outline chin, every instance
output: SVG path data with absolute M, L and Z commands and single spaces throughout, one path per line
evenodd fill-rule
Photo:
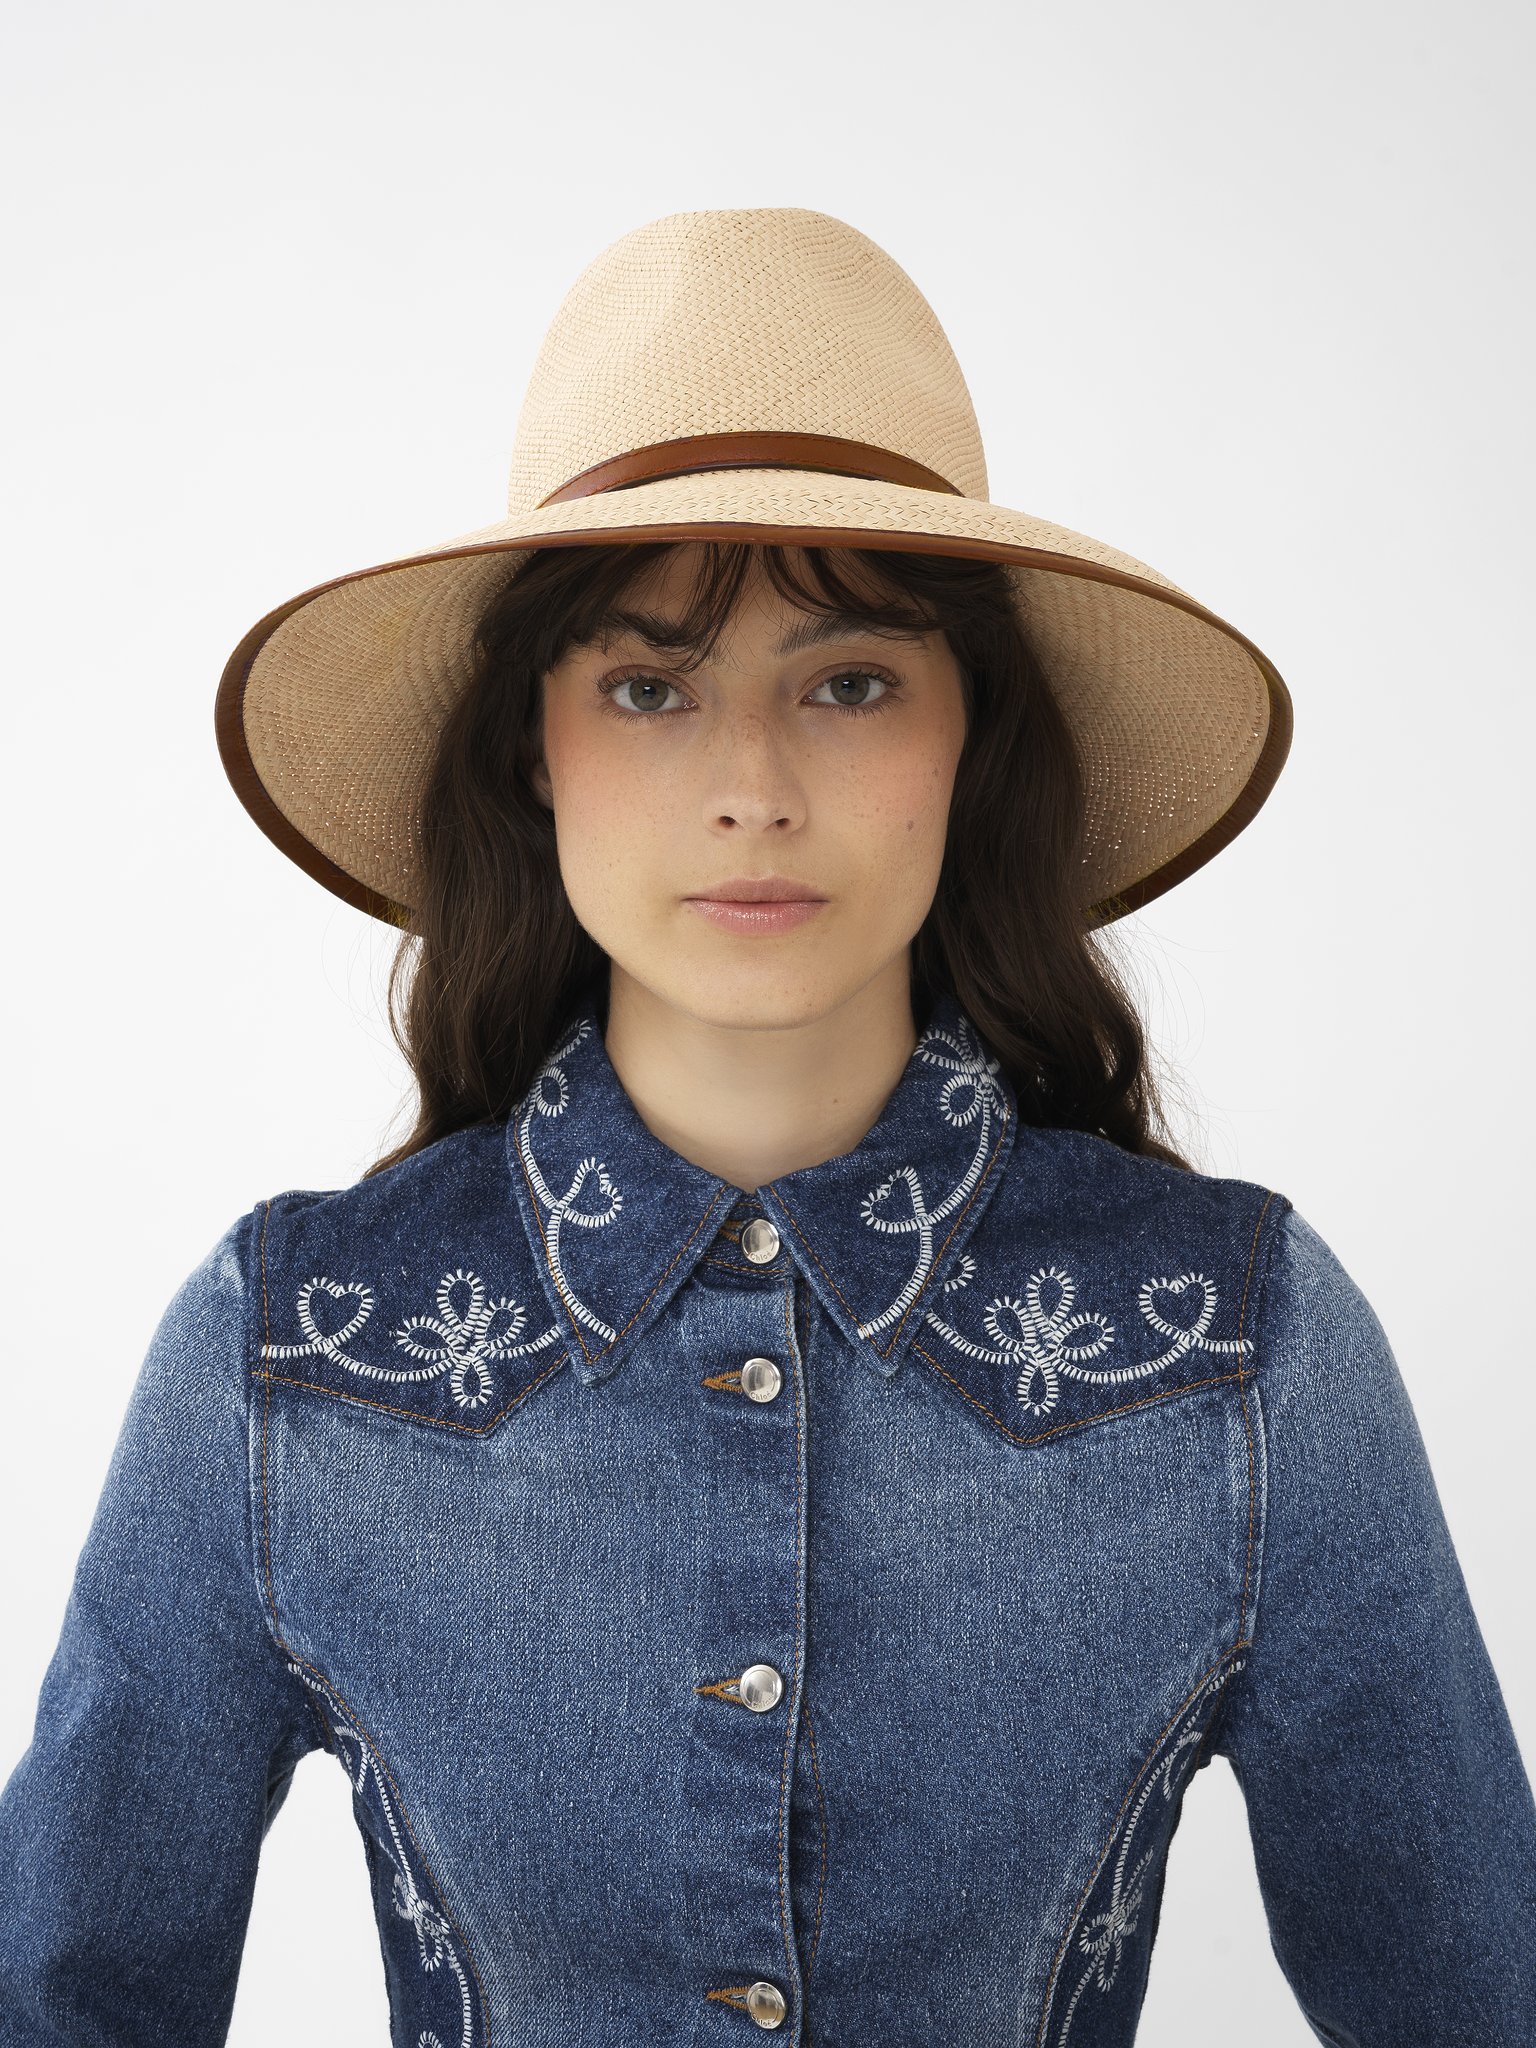
M 659 976 L 652 966 L 638 977 L 657 1000 L 702 1023 L 722 1029 L 755 1030 L 791 1029 L 813 1022 L 834 1011 L 853 989 L 831 986 L 790 973 L 748 972 L 708 964 Z

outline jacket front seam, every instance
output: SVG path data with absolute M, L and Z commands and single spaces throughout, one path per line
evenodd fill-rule
M 1041 2015 L 1036 2036 L 1036 2048 L 1042 2048 L 1061 1967 L 1073 1934 L 1119 1834 L 1121 1822 L 1134 1795 L 1149 1773 L 1170 1731 L 1219 1671 L 1247 1645 L 1241 1638 L 1233 1643 L 1200 1675 L 1159 1730 L 1124 1795 L 1087 1880 L 1074 1905 L 1051 1964 L 1043 1996 Z
M 262 1482 L 265 1597 L 273 1636 L 284 1655 L 308 1672 L 341 1705 L 399 1803 L 400 1816 L 415 1849 L 444 1918 L 458 1938 L 479 1993 L 485 2042 L 490 2048 L 491 2036 L 488 2001 L 473 1952 L 452 1914 L 431 1865 L 418 1842 L 403 1799 L 375 1743 L 337 1686 L 290 1645 L 282 1633 L 276 1602 L 273 1578 L 268 1475 L 268 1428 L 272 1376 L 268 1369 L 264 1374 L 265 1381 L 262 1422 Z M 265 1245 L 271 1206 L 270 1198 L 263 1203 L 259 1243 L 264 1349 L 271 1342 Z
M 810 1717 L 802 1702 L 802 1715 L 804 1719 L 820 1823 L 820 1836 L 817 1903 L 805 1974 L 804 1988 L 807 1994 L 818 1945 L 822 1916 L 828 1855 L 827 1830 L 827 1812 L 814 1737 Z
M 798 1693 L 804 1693 L 804 1666 L 800 1651 L 801 1581 L 803 1558 L 802 1413 L 801 1362 L 796 1349 L 792 1316 L 792 1289 L 785 1289 L 781 1295 L 789 1357 L 795 1367 L 795 1411 L 796 1543 L 793 1638 Z M 798 1970 L 792 1931 L 788 1868 L 784 1844 L 786 1802 L 788 1798 L 794 1751 L 794 1722 L 787 1717 L 781 1771 L 778 1823 L 776 1835 L 780 1880 L 780 1915 L 787 1970 L 792 1981 Z M 804 1983 L 799 1996 L 803 2014 Z

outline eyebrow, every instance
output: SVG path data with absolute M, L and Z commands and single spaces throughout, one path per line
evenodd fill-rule
M 877 624 L 858 611 L 839 611 L 803 616 L 778 644 L 777 654 L 785 656 L 841 637 L 863 633 L 900 641 L 919 643 L 934 626 Z M 661 650 L 681 645 L 680 622 L 623 606 L 611 606 L 595 631 L 593 644 L 604 643 L 616 633 L 628 633 Z

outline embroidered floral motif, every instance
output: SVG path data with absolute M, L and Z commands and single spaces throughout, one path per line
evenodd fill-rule
M 964 1336 L 934 1309 L 927 1312 L 926 1321 L 961 1355 L 998 1364 L 1022 1360 L 1016 1383 L 1017 1398 L 1034 1417 L 1044 1417 L 1057 1406 L 1062 1374 L 1097 1385 L 1116 1384 L 1157 1372 L 1198 1350 L 1218 1354 L 1243 1354 L 1252 1351 L 1252 1338 L 1215 1339 L 1207 1334 L 1218 1304 L 1217 1289 L 1199 1272 L 1149 1279 L 1141 1285 L 1137 1304 L 1149 1328 L 1168 1342 L 1157 1356 L 1095 1370 L 1087 1362 L 1104 1355 L 1114 1342 L 1115 1328 L 1097 1309 L 1072 1313 L 1078 1290 L 1073 1276 L 1054 1264 L 1030 1273 L 1022 1302 L 1009 1295 L 995 1296 L 981 1314 L 993 1342 L 992 1348 Z M 1200 1289 L 1200 1308 L 1189 1324 L 1164 1316 L 1158 1302 L 1182 1296 L 1192 1289 Z M 974 1258 L 967 1252 L 941 1291 L 953 1296 L 971 1283 L 977 1270 Z
M 1201 1740 L 1211 1718 L 1200 1711 L 1246 1661 L 1239 1657 L 1211 1675 L 1180 1714 L 1178 1731 L 1169 1742 L 1160 1762 L 1149 1772 L 1130 1807 L 1115 1850 L 1107 1896 L 1100 1910 L 1079 1921 L 1074 1946 L 1075 1957 L 1087 1959 L 1061 2012 L 1059 2028 L 1049 2036 L 1051 2048 L 1066 2048 L 1077 2008 L 1090 1985 L 1101 1994 L 1109 1992 L 1116 1979 L 1125 1945 L 1138 1926 L 1138 1917 L 1145 1903 L 1147 1880 L 1159 1853 L 1156 1843 L 1146 1848 L 1132 1865 L 1130 1858 L 1137 1827 L 1156 1792 L 1165 1804 L 1174 1800 L 1184 1777 L 1180 1767 L 1189 1750 Z
M 396 1383 L 426 1382 L 447 1372 L 452 1398 L 461 1408 L 476 1409 L 487 1403 L 493 1390 L 492 1361 L 534 1354 L 560 1337 L 555 1326 L 525 1344 L 515 1342 L 526 1322 L 525 1307 L 508 1297 L 488 1299 L 486 1285 L 478 1275 L 461 1267 L 444 1274 L 436 1292 L 437 1314 L 413 1314 L 395 1327 L 394 1340 L 404 1352 L 425 1362 L 416 1368 L 389 1367 L 352 1355 L 347 1348 L 373 1314 L 375 1292 L 363 1282 L 339 1282 L 318 1274 L 298 1289 L 295 1314 L 306 1339 L 301 1343 L 263 1343 L 262 1355 L 271 1361 L 317 1356 L 360 1376 Z M 342 1303 L 356 1303 L 349 1318 L 336 1329 L 322 1330 L 315 1317 L 314 1298 L 318 1294 Z M 509 1317 L 505 1326 L 491 1333 L 497 1315 Z M 455 1298 L 459 1290 L 467 1290 L 468 1300 L 461 1309 Z
M 366 1799 L 370 1778 L 390 1839 L 381 1845 L 393 1866 L 392 1902 L 395 1913 L 410 1922 L 415 1934 L 419 1961 L 425 1973 L 434 1973 L 445 1967 L 457 1984 L 460 2014 L 459 2048 L 473 2048 L 475 2033 L 470 1982 L 453 1942 L 448 1921 L 427 1902 L 418 1886 L 386 1778 L 358 1731 L 337 1715 L 335 1698 L 297 1662 L 289 1658 L 287 1668 L 327 1704 L 340 1758 L 358 1797 Z M 417 2048 L 446 2048 L 442 2035 L 427 2028 L 417 2035 Z

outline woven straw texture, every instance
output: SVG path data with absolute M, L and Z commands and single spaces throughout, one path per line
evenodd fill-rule
M 865 442 L 920 460 L 969 497 L 985 501 L 989 490 L 981 437 L 965 380 L 938 319 L 911 279 L 876 243 L 841 221 L 802 208 L 683 213 L 642 227 L 599 256 L 572 286 L 545 339 L 519 416 L 508 497 L 509 514 L 527 513 L 567 480 L 617 451 L 689 435 L 751 429 L 823 433 Z
M 1197 840 L 1225 843 L 1268 793 L 1289 728 L 1289 698 L 1274 666 L 1253 644 L 1147 564 L 1077 531 L 988 501 L 984 450 L 964 377 L 934 313 L 907 274 L 873 241 L 834 217 L 796 207 L 672 214 L 619 239 L 577 277 L 546 334 L 518 418 L 505 519 L 319 586 L 265 615 L 232 655 L 220 689 L 220 743 L 232 780 L 265 829 L 331 887 L 385 916 L 413 903 L 419 848 L 415 811 L 439 724 L 469 677 L 471 638 L 479 609 L 528 554 L 518 543 L 703 538 L 849 542 L 996 557 L 1007 564 L 1032 640 L 1076 737 L 1086 772 L 1085 904 L 1115 916 L 1122 895 L 1189 858 Z M 764 430 L 843 437 L 912 459 L 949 481 L 962 495 L 816 471 L 761 466 L 664 477 L 551 504 L 541 501 L 600 462 L 685 436 Z M 280 838 L 268 806 L 291 828 Z

